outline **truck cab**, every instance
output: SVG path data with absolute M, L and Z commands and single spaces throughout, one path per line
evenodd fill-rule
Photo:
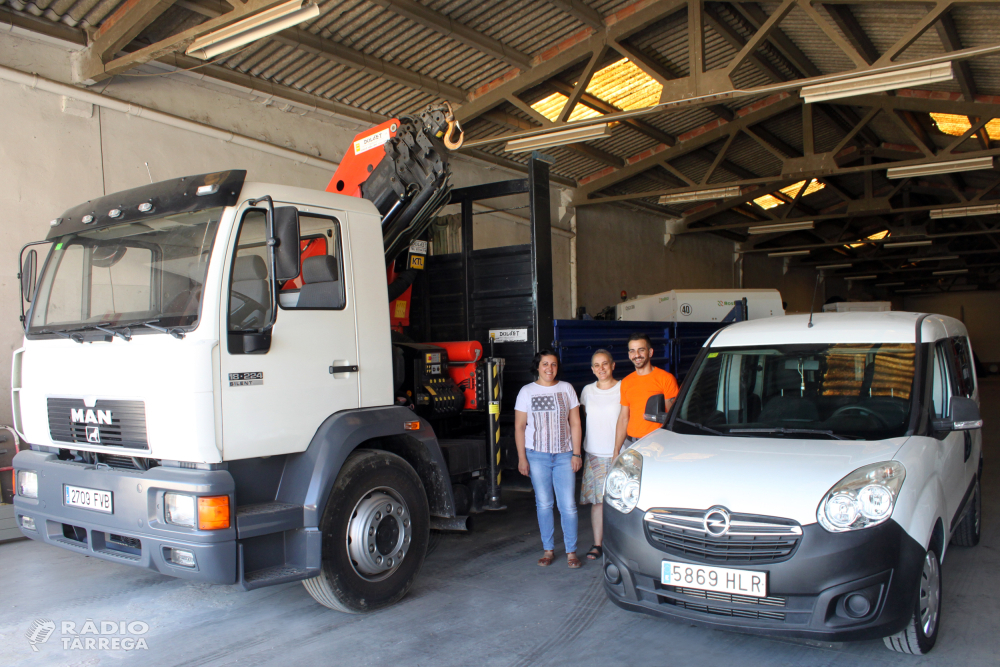
M 103 197 L 74 207 L 50 223 L 47 254 L 34 279 L 38 248 L 28 248 L 21 275 L 31 304 L 24 316 L 25 340 L 14 356 L 12 385 L 15 429 L 33 447 L 15 456 L 17 520 L 25 536 L 80 553 L 198 581 L 256 587 L 301 579 L 320 603 L 345 611 L 367 611 L 393 602 L 404 595 L 423 560 L 431 517 L 456 516 L 447 467 L 431 424 L 394 398 L 403 375 L 392 349 L 381 217 L 375 205 L 362 198 L 281 185 L 246 182 L 243 170 L 172 179 Z M 324 539 L 324 528 L 347 539 Z

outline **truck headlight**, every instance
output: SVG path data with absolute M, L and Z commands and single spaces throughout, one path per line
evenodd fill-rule
M 605 490 L 610 505 L 619 511 L 626 514 L 632 511 L 636 506 L 639 499 L 643 459 L 642 455 L 633 450 L 628 450 L 620 455 L 614 462 L 607 478 Z
M 38 496 L 37 472 L 22 470 L 17 472 L 17 493 L 23 497 L 36 499 Z
M 818 521 L 827 531 L 838 532 L 862 529 L 880 524 L 890 517 L 901 486 L 905 477 L 905 467 L 897 461 L 889 461 L 866 466 L 852 472 L 837 483 L 824 497 L 817 510 Z
M 170 524 L 194 528 L 196 524 L 196 500 L 194 496 L 175 493 L 164 493 L 165 515 L 166 522 Z

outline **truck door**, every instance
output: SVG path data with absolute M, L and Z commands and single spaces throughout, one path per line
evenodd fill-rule
M 950 521 L 958 509 L 970 482 L 965 473 L 966 431 L 953 431 L 946 434 L 936 434 L 941 439 L 938 451 L 938 468 L 946 498 L 947 508 L 946 521 Z M 954 364 L 954 360 L 950 352 L 951 341 L 943 340 L 934 345 L 932 361 L 932 413 L 935 418 L 946 418 L 950 416 L 950 402 L 952 397 L 962 395 L 959 390 Z
M 300 278 L 278 286 L 270 275 L 265 240 L 265 210 L 251 207 L 243 211 L 226 272 L 222 316 L 221 364 L 224 459 L 234 459 L 301 451 L 306 448 L 321 423 L 334 412 L 359 407 L 358 355 L 353 286 L 349 283 L 350 247 L 344 215 L 311 207 L 300 211 L 300 233 L 305 251 Z M 240 342 L 243 332 L 257 328 L 270 320 L 271 289 L 277 289 L 278 310 L 267 351 L 246 354 Z

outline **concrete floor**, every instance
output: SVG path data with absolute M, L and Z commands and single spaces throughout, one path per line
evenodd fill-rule
M 891 653 L 878 641 L 830 645 L 814 645 L 702 629 L 622 611 L 606 600 L 597 565 L 570 572 L 561 561 L 546 570 L 534 564 L 541 551 L 530 493 L 508 494 L 508 512 L 478 517 L 474 534 L 444 536 L 425 564 L 411 593 L 398 606 L 367 616 L 342 615 L 315 604 L 299 583 L 245 593 L 235 587 L 198 585 L 86 557 L 26 540 L 0 545 L 0 665 L 118 665 L 179 666 L 323 664 L 352 665 L 586 665 L 627 664 L 716 665 L 737 663 L 742 667 L 784 665 L 833 667 L 843 665 L 997 665 L 1000 652 L 1000 551 L 1000 422 L 990 418 L 1000 412 L 1000 378 L 982 382 L 983 413 L 986 417 L 983 540 L 975 549 L 952 548 L 943 566 L 945 592 L 941 636 L 932 654 L 919 658 Z M 150 627 L 143 637 L 149 649 L 109 650 L 63 647 L 58 627 L 62 621 L 74 621 L 79 629 L 87 621 L 142 621 Z M 54 619 L 58 629 L 35 653 L 24 636 L 36 619 Z M 581 546 L 590 545 L 589 512 L 581 512 Z

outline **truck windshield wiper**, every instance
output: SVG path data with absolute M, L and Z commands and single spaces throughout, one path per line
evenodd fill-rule
M 125 331 L 119 331 L 106 327 L 111 323 L 103 323 L 99 325 L 91 325 L 92 328 L 121 338 L 127 342 L 131 341 L 131 330 L 126 326 L 121 328 Z
M 80 344 L 83 344 L 82 336 L 74 331 L 70 332 L 66 330 L 40 330 L 38 333 L 43 335 L 48 334 L 53 334 L 63 338 L 69 339 Z
M 710 433 L 722 436 L 728 435 L 727 434 L 711 428 L 699 423 L 679 418 L 675 418 L 675 421 L 691 426 Z
M 179 328 L 173 328 L 169 329 L 153 325 L 160 320 L 156 319 L 152 320 L 134 323 L 130 326 L 143 326 L 160 332 L 169 334 L 178 339 L 183 339 L 185 336 L 185 332 Z
M 752 428 L 730 429 L 729 433 L 737 433 L 786 434 L 810 434 L 825 435 L 840 440 L 845 440 L 849 438 L 835 434 L 832 430 L 773 427 L 771 428 Z

